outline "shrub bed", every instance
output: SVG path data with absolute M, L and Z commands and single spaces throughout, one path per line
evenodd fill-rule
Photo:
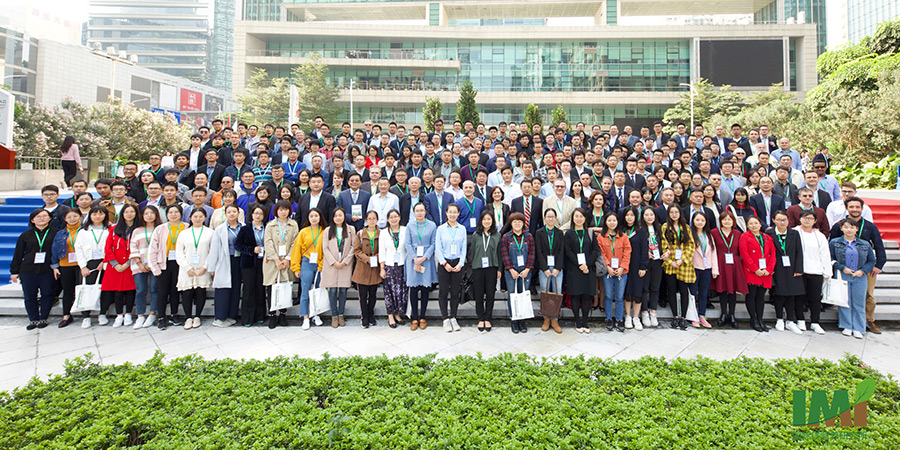
M 167 363 L 160 353 L 143 365 L 102 366 L 91 362 L 89 356 L 67 363 L 66 374 L 0 394 L 0 448 L 105 448 L 130 446 L 155 449 L 198 448 L 231 449 L 312 448 L 394 449 L 445 448 L 485 448 L 772 449 L 801 447 L 792 437 L 792 389 L 848 389 L 852 393 L 862 379 L 876 379 L 875 395 L 868 403 L 868 423 L 861 449 L 895 449 L 900 447 L 900 391 L 896 382 L 882 376 L 853 357 L 837 362 L 808 359 L 770 361 L 747 358 L 721 362 L 703 358 L 670 361 L 646 357 L 632 362 L 582 358 L 539 359 L 508 354 L 486 359 L 476 355 L 445 360 L 432 357 L 354 357 L 313 360 L 281 357 L 264 361 L 205 360 L 188 356 Z

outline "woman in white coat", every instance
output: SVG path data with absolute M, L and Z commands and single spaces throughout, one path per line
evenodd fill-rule
M 103 260 L 106 242 L 109 234 L 108 229 L 108 215 L 104 207 L 97 206 L 91 208 L 82 231 L 76 235 L 74 247 L 76 259 L 85 283 L 90 284 L 99 283 L 98 278 L 102 269 L 101 265 Z M 82 329 L 91 327 L 90 311 L 83 311 Z M 99 325 L 105 325 L 109 322 L 104 311 L 98 311 Z
M 240 262 L 240 252 L 236 250 L 234 243 L 237 236 L 244 224 L 240 222 L 240 208 L 233 204 L 224 205 L 225 222 L 219 227 L 214 229 L 214 238 L 211 245 L 207 268 L 213 278 L 212 286 L 215 290 L 214 297 L 214 304 L 215 318 L 212 325 L 216 327 L 227 327 L 236 323 L 238 316 L 242 281 Z
M 406 258 L 406 227 L 400 225 L 400 213 L 395 209 L 391 209 L 387 214 L 387 226 L 380 231 L 379 242 L 379 257 L 385 302 L 390 327 L 394 328 L 405 323 L 400 315 L 405 312 L 407 305 L 407 291 L 404 265 Z
M 185 316 L 184 329 L 198 328 L 201 324 L 200 316 L 206 301 L 206 289 L 212 285 L 212 278 L 207 269 L 209 255 L 214 232 L 209 228 L 204 226 L 207 214 L 204 209 L 197 209 L 192 211 L 189 218 L 191 226 L 179 235 L 176 245 L 176 260 L 179 267 L 177 289 L 181 294 Z
M 833 264 L 829 247 L 829 242 L 823 233 L 814 228 L 816 221 L 816 216 L 813 210 L 801 212 L 800 219 L 800 225 L 794 228 L 799 232 L 801 239 L 803 262 L 803 272 L 802 279 L 804 286 L 805 295 L 808 300 L 810 315 L 810 329 L 819 334 L 825 333 L 819 322 L 819 316 L 821 311 L 822 289 L 824 277 L 831 277 Z M 806 331 L 806 323 L 802 315 L 797 317 L 797 324 L 801 331 Z

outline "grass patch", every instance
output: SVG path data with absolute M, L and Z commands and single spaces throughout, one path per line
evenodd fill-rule
M 222 449 L 319 448 L 387 449 L 452 448 L 485 448 L 770 449 L 803 447 L 792 438 L 792 389 L 853 390 L 863 379 L 876 379 L 875 395 L 868 403 L 868 422 L 859 449 L 900 449 L 900 387 L 851 356 L 837 363 L 812 359 L 770 361 L 748 358 L 720 362 L 704 358 L 670 361 L 647 357 L 634 361 L 614 361 L 591 358 L 540 359 L 508 354 L 486 359 L 474 356 L 444 360 L 433 357 L 352 357 L 315 360 L 281 357 L 264 361 L 205 360 L 189 356 L 165 363 L 160 353 L 143 365 L 100 366 L 86 357 L 67 362 L 66 374 L 44 381 L 36 380 L 13 392 L 0 392 L 0 448 L 94 448 L 127 447 L 155 449 L 198 448 Z

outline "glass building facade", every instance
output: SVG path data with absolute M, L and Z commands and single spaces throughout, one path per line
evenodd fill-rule
M 17 101 L 34 105 L 35 100 L 36 78 L 36 71 L 38 52 L 38 40 L 20 32 L 0 27 L 0 66 L 3 79 L 0 83 L 9 87 L 10 92 L 14 95 Z
M 826 0 L 773 0 L 762 8 L 754 13 L 754 23 L 759 24 L 775 24 L 790 20 L 796 23 L 812 23 L 816 25 L 817 33 L 817 50 L 819 55 L 826 50 L 827 39 Z M 784 19 L 780 21 L 778 15 L 778 8 L 780 2 L 784 9 Z
M 852 42 L 857 42 L 864 37 L 872 35 L 876 31 L 878 23 L 900 17 L 900 0 L 847 0 L 848 39 Z
M 209 55 L 208 62 L 209 84 L 216 88 L 231 92 L 232 85 L 233 47 L 235 15 L 235 0 L 215 0 L 214 21 L 214 27 L 210 37 Z

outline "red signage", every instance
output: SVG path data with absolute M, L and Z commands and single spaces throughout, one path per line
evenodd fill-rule
M 180 108 L 181 111 L 202 111 L 202 93 L 192 91 L 185 89 L 181 89 L 181 93 Z

